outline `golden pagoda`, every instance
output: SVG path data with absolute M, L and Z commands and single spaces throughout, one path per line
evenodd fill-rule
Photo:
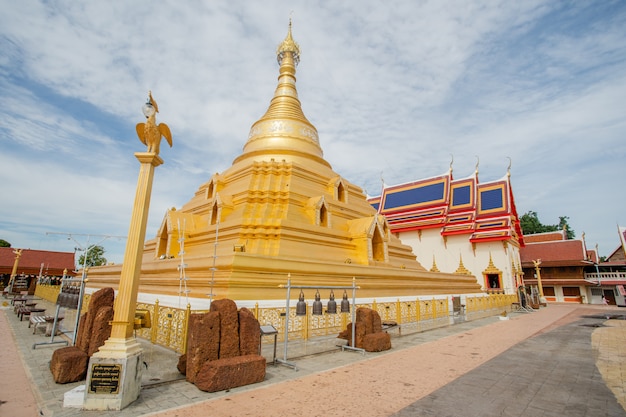
M 336 173 L 324 158 L 316 127 L 304 116 L 296 88 L 296 70 L 300 56 L 299 45 L 293 40 L 290 22 L 287 36 L 277 49 L 279 68 L 278 84 L 267 111 L 252 127 L 242 152 L 224 172 L 214 174 L 182 208 L 167 211 L 155 238 L 146 242 L 143 254 L 139 292 L 143 294 L 180 296 L 182 292 L 191 299 L 226 298 L 237 300 L 284 300 L 285 290 L 278 287 L 290 277 L 294 285 L 350 285 L 354 276 L 359 287 L 358 297 L 393 297 L 435 294 L 480 293 L 481 289 L 474 276 L 427 271 L 417 260 L 410 246 L 404 245 L 391 231 L 386 219 L 370 205 L 362 189 Z M 120 274 L 120 264 L 89 269 L 89 288 L 116 287 Z

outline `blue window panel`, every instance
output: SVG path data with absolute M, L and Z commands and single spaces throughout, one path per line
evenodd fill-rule
M 503 190 L 500 188 L 484 191 L 481 192 L 481 210 L 491 210 L 496 209 L 503 208 Z
M 471 201 L 471 187 L 469 186 L 457 187 L 453 189 L 453 197 L 452 206 L 456 206 L 469 204 Z
M 416 205 L 428 202 L 439 202 L 444 199 L 445 183 L 443 182 L 433 184 L 424 186 L 418 188 L 410 189 L 394 193 L 386 194 L 385 203 L 385 209 L 396 208 L 406 206 Z
M 371 204 L 373 208 L 377 211 L 379 210 L 380 202 L 375 203 Z

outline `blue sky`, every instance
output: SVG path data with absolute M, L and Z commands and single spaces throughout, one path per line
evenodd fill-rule
M 579 239 L 584 231 L 588 248 L 599 246 L 601 256 L 610 254 L 619 244 L 616 224 L 626 225 L 624 182 L 626 175 L 626 1 L 363 1 L 319 2 L 287 1 L 241 2 L 223 1 L 147 2 L 14 1 L 0 0 L 0 192 L 0 237 L 18 248 L 71 251 L 77 243 L 98 242 L 102 236 L 123 236 L 127 234 L 139 166 L 132 153 L 146 150 L 135 134 L 135 124 L 143 121 L 141 108 L 150 89 L 159 105 L 157 121 L 169 124 L 175 147 L 160 149 L 165 163 L 156 170 L 147 236 L 154 237 L 168 207 L 181 207 L 213 173 L 225 170 L 240 153 L 252 124 L 263 115 L 273 94 L 278 73 L 274 50 L 286 35 L 289 17 L 293 18 L 293 36 L 302 49 L 297 86 L 305 115 L 318 129 L 324 155 L 336 171 L 374 196 L 380 192 L 381 175 L 389 185 L 438 175 L 448 170 L 452 154 L 454 174 L 458 179 L 472 174 L 478 159 L 481 183 L 504 177 L 511 158 L 511 179 L 519 214 L 535 210 L 544 224 L 555 224 L 565 215 Z M 125 239 L 111 238 L 103 242 L 109 261 L 122 262 Z M 75 242 L 58 233 L 76 233 Z

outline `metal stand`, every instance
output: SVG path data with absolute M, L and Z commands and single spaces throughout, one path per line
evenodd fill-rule
M 276 359 L 277 362 L 286 366 L 292 367 L 297 372 L 297 366 L 295 363 L 287 361 L 288 347 L 289 317 L 290 293 L 291 288 L 298 289 L 352 289 L 352 308 L 351 312 L 352 326 L 352 336 L 351 345 L 341 345 L 342 352 L 346 349 L 357 351 L 359 351 L 364 355 L 365 350 L 361 348 L 357 348 L 355 345 L 355 307 L 356 309 L 355 301 L 356 291 L 359 287 L 356 286 L 355 277 L 352 281 L 352 286 L 292 286 L 291 283 L 290 274 L 286 285 L 280 285 L 279 288 L 287 288 L 286 299 L 285 325 L 284 332 L 284 344 L 283 359 Z
M 277 336 L 278 330 L 271 325 L 261 325 L 261 339 L 265 336 L 274 335 L 273 348 L 273 359 L 272 364 L 276 366 L 277 359 L 276 355 L 277 351 Z M 262 349 L 262 342 L 259 345 L 259 355 L 261 355 Z
M 50 340 L 48 342 L 44 342 L 34 343 L 32 347 L 32 349 L 36 349 L 37 346 L 45 345 L 62 344 L 68 345 L 69 342 L 66 340 L 62 340 L 54 341 L 57 332 L 57 328 L 58 318 L 61 306 L 57 304 L 56 309 Z
M 66 340 L 60 340 L 56 341 L 54 340 L 58 329 L 58 319 L 61 306 L 59 298 L 63 292 L 63 288 L 72 283 L 80 282 L 80 288 L 77 306 L 77 318 L 73 334 L 73 340 L 72 344 L 75 344 L 78 326 L 78 321 L 80 317 L 80 313 L 82 306 L 82 299 L 84 295 L 85 279 L 84 280 L 85 273 L 82 278 L 62 278 L 61 290 L 57 298 L 55 315 L 49 342 L 41 342 L 33 344 L 32 348 L 34 349 L 38 346 L 58 344 L 63 344 L 67 345 L 70 343 Z

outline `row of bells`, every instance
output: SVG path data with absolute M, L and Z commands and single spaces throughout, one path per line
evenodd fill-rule
M 312 306 L 312 315 L 323 315 L 323 306 L 320 297 L 319 290 L 316 290 L 315 299 Z M 302 316 L 306 315 L 307 304 L 304 299 L 304 294 L 301 290 L 296 307 L 296 316 Z M 326 312 L 329 314 L 337 314 L 337 303 L 335 300 L 334 292 L 331 290 Z M 348 299 L 347 293 L 344 289 L 343 297 L 341 301 L 340 308 L 340 313 L 346 313 L 350 312 L 350 303 Z
M 78 305 L 79 298 L 80 292 L 80 287 L 64 287 L 58 296 L 56 304 L 62 307 L 73 309 L 77 309 Z

